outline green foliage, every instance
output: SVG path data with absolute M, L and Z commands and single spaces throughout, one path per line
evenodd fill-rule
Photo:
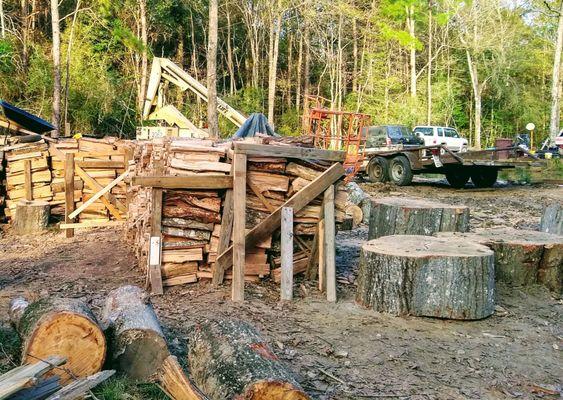
M 0 324 L 0 375 L 10 370 L 19 365 L 19 356 L 21 344 L 17 333 L 11 327 Z
M 276 125 L 275 130 L 278 134 L 285 136 L 298 136 L 302 133 L 300 132 L 301 126 L 301 117 L 296 109 L 292 108 L 281 115 Z
M 123 377 L 113 377 L 92 390 L 93 392 L 99 400 L 142 400 L 146 399 L 157 400 L 164 400 L 169 398 L 154 384 L 137 384 Z

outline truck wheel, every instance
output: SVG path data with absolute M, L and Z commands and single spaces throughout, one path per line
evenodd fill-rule
M 471 172 L 471 179 L 474 185 L 479 188 L 485 188 L 493 186 L 497 180 L 498 174 L 498 170 L 494 168 L 478 168 Z
M 402 155 L 394 157 L 391 161 L 389 169 L 389 177 L 391 181 L 395 184 L 399 186 L 404 186 L 409 185 L 412 181 L 413 177 L 413 173 L 408 158 Z
M 389 164 L 388 160 L 383 157 L 375 157 L 370 160 L 367 167 L 367 171 L 368 177 L 370 182 L 376 183 L 381 182 L 386 182 L 388 179 L 388 172 Z
M 469 180 L 470 177 L 468 172 L 461 170 L 455 170 L 453 171 L 449 171 L 445 173 L 446 179 L 451 187 L 458 189 L 463 188 Z

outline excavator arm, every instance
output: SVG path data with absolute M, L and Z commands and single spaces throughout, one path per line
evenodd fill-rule
M 198 96 L 202 101 L 208 102 L 208 92 L 207 88 L 181 68 L 170 60 L 165 58 L 154 58 L 153 62 L 143 109 L 143 120 L 158 119 L 164 119 L 171 124 L 173 114 L 176 125 L 185 124 L 191 124 L 187 118 L 182 119 L 181 113 L 171 105 L 164 105 L 163 91 L 165 82 L 169 82 L 177 86 L 183 91 L 190 90 Z M 239 127 L 248 119 L 242 114 L 230 106 L 220 98 L 217 98 L 217 111 Z M 170 119 L 162 117 L 166 114 Z M 179 124 L 175 121 L 179 118 Z M 166 109 L 164 113 L 160 110 Z

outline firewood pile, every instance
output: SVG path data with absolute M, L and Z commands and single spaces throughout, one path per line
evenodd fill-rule
M 51 207 L 51 215 L 65 217 L 65 154 L 70 153 L 74 154 L 73 208 L 78 208 L 100 189 L 107 185 L 126 169 L 126 155 L 130 142 L 118 140 L 114 138 L 100 139 L 81 138 L 77 140 L 73 139 L 64 139 L 47 143 L 43 139 L 35 142 L 14 144 L 2 147 L 6 162 L 6 206 L 5 213 L 7 217 L 13 218 L 17 203 L 22 199 L 48 202 Z M 126 183 L 120 182 L 109 193 L 112 202 L 119 201 L 124 205 L 118 208 L 119 214 L 110 212 L 103 199 L 99 199 L 78 215 L 77 222 L 92 221 L 106 221 L 122 218 L 126 212 Z
M 162 239 L 161 271 L 163 286 L 167 286 L 195 282 L 201 279 L 211 279 L 213 268 L 218 256 L 218 247 L 224 211 L 226 189 L 198 190 L 164 189 L 162 201 L 161 231 Z M 222 143 L 205 140 L 177 138 L 166 138 L 139 142 L 135 149 L 135 176 L 207 176 L 229 175 L 231 171 L 232 142 Z M 246 205 L 246 227 L 248 231 L 257 225 L 292 196 L 306 186 L 330 166 L 330 162 L 316 162 L 268 156 L 259 157 L 251 156 L 248 160 L 246 178 L 247 182 Z M 155 227 L 151 227 L 153 209 L 152 188 L 133 185 L 131 189 L 128 218 L 131 239 L 135 243 L 141 266 L 148 266 L 149 240 Z M 294 274 L 301 273 L 306 270 L 314 239 L 322 213 L 322 195 L 295 214 L 294 223 Z M 277 282 L 280 277 L 280 244 L 279 230 L 245 252 L 245 280 L 253 282 L 270 276 Z M 339 184 L 336 192 L 335 211 L 336 221 L 342 227 L 352 227 L 352 217 L 347 215 L 346 210 L 352 206 L 361 212 L 358 206 L 350 205 L 345 187 Z M 231 279 L 232 274 L 229 268 L 225 273 L 225 279 Z

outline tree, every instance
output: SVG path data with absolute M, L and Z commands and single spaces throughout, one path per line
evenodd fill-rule
M 142 46 L 141 59 L 141 71 L 139 88 L 138 95 L 138 107 L 139 113 L 142 113 L 147 88 L 148 70 L 148 30 L 147 23 L 146 0 L 139 0 L 139 11 L 140 21 L 141 41 Z
M 557 11 L 558 17 L 558 22 L 557 37 L 554 50 L 552 75 L 551 92 L 551 106 L 549 132 L 553 141 L 559 132 L 560 112 L 561 86 L 560 69 L 561 71 L 561 57 L 563 45 L 563 0 L 559 2 L 559 6 Z
M 209 0 L 209 29 L 207 55 L 207 77 L 208 99 L 208 128 L 210 137 L 215 138 L 219 137 L 219 132 L 217 108 L 217 52 L 218 30 L 218 0 Z
M 52 47 L 53 69 L 53 91 L 52 114 L 52 122 L 55 127 L 55 130 L 52 135 L 54 138 L 59 136 L 61 118 L 61 77 L 60 54 L 60 21 L 58 5 L 58 0 L 51 0 L 51 13 L 52 35 Z

